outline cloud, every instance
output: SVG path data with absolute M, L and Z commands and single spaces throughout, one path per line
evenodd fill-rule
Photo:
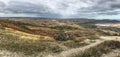
M 102 16 L 104 16 L 105 14 L 106 18 L 112 15 L 113 16 L 119 16 L 120 12 L 120 0 L 33 0 L 35 1 L 31 0 L 23 0 L 25 1 L 19 0 L 0 0 L 0 13 L 9 14 L 6 16 L 17 16 L 14 14 L 18 14 L 16 15 L 21 16 L 21 14 L 26 16 L 27 15 L 31 15 L 37 17 L 53 17 L 51 18 L 55 17 L 62 18 L 68 18 L 70 17 L 73 18 L 71 17 L 76 18 L 96 18 Z M 4 16 L 2 15 L 0 14 L 0 16 Z

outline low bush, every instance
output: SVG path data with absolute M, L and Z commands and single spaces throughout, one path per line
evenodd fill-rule
M 63 32 L 61 32 L 59 33 L 53 38 L 59 41 L 63 41 L 72 40 L 74 38 L 73 35 Z

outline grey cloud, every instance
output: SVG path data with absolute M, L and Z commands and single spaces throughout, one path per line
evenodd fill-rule
M 116 15 L 120 14 L 120 12 L 102 12 L 97 14 L 101 15 Z
M 1 8 L 5 7 L 5 3 L 1 1 L 0 2 L 0 8 Z
M 120 14 L 120 10 L 116 11 L 114 10 L 119 9 L 120 9 L 120 0 L 33 0 L 35 1 L 31 0 L 23 0 L 25 1 L 17 0 L 0 0 L 0 13 L 3 12 L 1 13 L 16 14 L 34 14 L 36 16 L 51 17 L 77 17 L 75 18 L 81 17 L 85 17 L 87 18 L 96 16 L 101 15 L 116 15 Z
M 44 12 L 48 9 L 42 6 L 43 5 L 38 5 L 27 2 L 24 2 L 20 1 L 22 2 L 14 1 L 10 1 L 8 7 L 5 8 L 7 9 L 5 10 L 10 11 L 14 13 L 38 13 L 36 14 Z
M 115 10 L 117 7 L 119 10 L 120 6 L 120 0 L 100 0 L 95 4 L 97 5 L 94 5 L 91 9 L 93 10 L 94 8 L 94 11 L 104 11 Z

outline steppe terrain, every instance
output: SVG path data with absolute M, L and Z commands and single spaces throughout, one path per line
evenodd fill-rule
M 103 20 L 77 19 L 36 19 L 18 18 L 1 18 L 0 21 L 0 57 L 111 57 L 120 57 L 120 24 L 119 26 L 120 22 L 119 21 L 109 20 Z

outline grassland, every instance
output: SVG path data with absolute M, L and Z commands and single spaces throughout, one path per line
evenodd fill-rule
M 74 49 L 85 47 L 91 45 L 95 43 L 99 40 L 102 41 L 99 37 L 103 35 L 106 36 L 105 32 L 106 33 L 107 33 L 107 36 L 111 36 L 110 34 L 114 35 L 117 33 L 106 32 L 101 31 L 103 30 L 96 30 L 94 24 L 90 25 L 92 24 L 79 23 L 75 24 L 77 23 L 70 21 L 64 22 L 66 21 L 54 20 L 20 20 L 21 19 L 17 20 L 18 19 L 12 20 L 8 20 L 9 19 L 5 20 L 0 20 L 0 47 L 1 53 L 3 52 L 5 55 L 2 54 L 1 57 L 2 56 L 10 55 L 7 57 L 44 57 L 48 55 L 58 55 L 64 52 L 64 51 L 68 51 Z M 97 46 L 91 47 L 85 50 L 85 52 L 76 54 L 75 55 L 74 57 L 100 57 L 100 55 L 106 54 L 110 52 L 115 49 L 119 49 L 120 48 L 118 43 L 120 43 L 117 41 L 106 41 L 98 45 Z M 104 30 L 107 31 L 109 30 Z M 73 55 L 75 54 L 70 54 Z
M 14 53 L 14 52 L 23 54 L 25 56 L 29 56 L 27 55 L 33 56 L 37 56 L 39 55 L 37 54 L 42 54 L 38 56 L 40 56 L 44 55 L 41 53 L 46 53 L 50 54 L 55 53 L 59 53 L 65 50 L 71 49 L 72 48 L 76 48 L 82 46 L 89 45 L 89 43 L 82 42 L 82 39 L 80 39 L 76 41 L 76 40 L 60 41 L 56 41 L 54 38 L 46 36 L 39 35 L 35 35 L 20 31 L 9 28 L 4 27 L 4 29 L 1 28 L 0 31 L 0 50 L 6 50 Z
M 75 56 L 76 57 L 101 57 L 102 54 L 106 54 L 114 50 L 115 49 L 120 49 L 120 45 L 119 44 L 120 42 L 118 41 L 106 41 L 102 43 L 101 44 L 86 50 L 84 53 L 81 53 Z

